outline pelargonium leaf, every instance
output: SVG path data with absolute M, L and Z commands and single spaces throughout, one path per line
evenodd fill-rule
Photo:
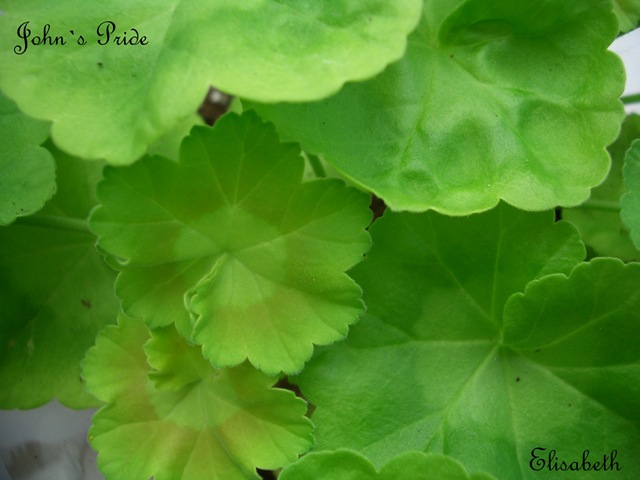
M 270 388 L 275 380 L 246 365 L 220 370 L 211 367 L 207 375 L 178 389 L 159 389 L 149 376 L 154 370 L 147 363 L 143 345 L 150 339 L 149 329 L 142 321 L 121 316 L 119 325 L 106 328 L 99 334 L 95 347 L 89 350 L 84 362 L 83 374 L 91 392 L 107 404 L 94 417 L 89 436 L 92 446 L 99 452 L 98 464 L 107 479 L 135 480 L 148 478 L 194 480 L 204 479 L 223 480 L 260 479 L 254 468 L 275 469 L 289 463 L 310 447 L 312 426 L 305 416 L 306 404 L 289 391 Z M 182 343 L 181 348 L 199 350 Z M 164 342 L 168 351 L 176 348 Z
M 48 150 L 40 146 L 48 137 L 49 126 L 47 122 L 38 121 L 25 115 L 18 110 L 15 104 L 0 93 L 0 150 L 0 225 L 10 224 L 17 217 L 26 216 L 38 210 L 52 197 L 56 190 L 55 175 L 55 162 Z
M 524 210 L 544 210 L 560 205 L 571 206 L 581 203 L 606 176 L 610 162 L 605 147 L 615 140 L 624 113 L 619 97 L 624 88 L 624 69 L 620 59 L 607 50 L 618 30 L 609 0 L 554 0 L 542 2 L 516 2 L 504 0 L 425 0 L 423 22 L 409 38 L 409 46 L 402 60 L 389 66 L 384 73 L 364 83 L 351 84 L 329 99 L 309 104 L 254 105 L 262 116 L 274 122 L 284 138 L 299 141 L 305 151 L 320 155 L 356 183 L 365 186 L 397 210 L 421 211 L 431 209 L 456 216 L 491 209 L 501 199 Z
M 613 0 L 613 8 L 618 19 L 620 32 L 627 32 L 636 28 L 640 19 L 640 0 Z
M 372 77 L 403 54 L 408 34 L 419 21 L 421 0 L 325 0 L 302 2 L 293 0 L 229 2 L 225 0 L 140 0 L 90 4 L 77 0 L 43 6 L 42 0 L 5 0 L 0 18 L 0 86 L 23 110 L 34 117 L 53 121 L 52 137 L 61 148 L 85 158 L 103 158 L 114 164 L 128 164 L 141 156 L 150 145 L 182 119 L 197 110 L 211 84 L 228 93 L 262 101 L 295 101 L 320 99 L 337 91 L 345 82 Z M 46 24 L 51 43 L 61 36 L 56 45 L 25 45 L 18 32 L 31 31 L 29 41 L 43 37 Z M 144 35 L 146 44 L 118 45 L 116 37 L 138 43 Z M 107 41 L 104 22 L 111 22 L 115 30 Z M 81 35 L 87 44 L 78 45 Z
M 158 157 L 148 158 L 128 168 L 108 168 L 98 191 L 102 204 L 93 213 L 90 226 L 99 236 L 99 246 L 123 260 L 116 288 L 127 313 L 144 319 L 152 328 L 174 323 L 184 337 L 202 345 L 205 356 L 217 366 L 238 365 L 248 358 L 251 363 L 268 373 L 299 371 L 312 352 L 313 344 L 329 344 L 345 336 L 349 325 L 355 322 L 363 310 L 360 287 L 344 272 L 360 261 L 371 243 L 366 228 L 371 219 L 368 196 L 334 179 L 301 182 L 304 165 L 298 146 L 279 143 L 273 127 L 262 123 L 252 111 L 242 116 L 228 115 L 219 120 L 213 128 L 195 128 L 182 145 L 180 164 Z
M 429 455 L 419 452 L 407 452 L 394 458 L 382 467 L 378 474 L 375 467 L 364 457 L 356 452 L 348 450 L 337 450 L 324 452 L 314 452 L 304 456 L 297 462 L 284 469 L 279 477 L 280 480 L 315 480 L 321 478 L 325 480 L 468 480 L 490 480 L 494 477 L 481 473 L 469 475 L 460 463 L 449 457 L 441 455 Z
M 634 140 L 640 137 L 640 116 L 633 114 L 626 118 L 618 139 L 608 148 L 612 159 L 611 169 L 605 181 L 600 185 L 592 190 L 589 200 L 577 207 L 562 210 L 562 218 L 570 221 L 578 227 L 584 242 L 597 256 L 610 256 L 619 258 L 626 261 L 640 260 L 640 252 L 634 246 L 629 234 L 629 230 L 622 221 L 620 213 L 620 198 L 626 191 L 623 179 L 623 168 L 626 153 Z
M 179 335 L 173 326 L 159 328 L 151 331 L 149 340 L 144 346 L 148 364 L 154 369 L 147 376 L 154 381 L 156 389 L 163 390 L 177 390 L 212 375 L 212 366 L 202 355 L 200 349 L 191 347 L 183 337 Z
M 640 139 L 637 139 L 632 145 L 626 155 L 623 171 L 624 179 L 628 192 L 620 199 L 621 209 L 621 216 L 624 222 L 630 229 L 630 236 L 636 248 L 640 250 Z
M 0 409 L 35 408 L 55 398 L 71 408 L 85 408 L 99 403 L 84 390 L 80 377 L 80 362 L 101 328 L 115 321 L 119 306 L 113 291 L 115 272 L 104 263 L 94 248 L 96 238 L 88 230 L 86 218 L 95 201 L 92 192 L 100 175 L 101 165 L 88 163 L 55 151 L 58 171 L 59 188 L 54 198 L 36 215 L 19 219 L 11 225 L 0 229 L 0 382 Z
M 581 462 L 584 450 L 589 450 L 591 463 L 615 454 L 624 474 L 633 477 L 640 475 L 640 383 L 640 290 L 640 265 L 607 258 L 581 264 L 584 252 L 574 227 L 565 222 L 554 223 L 552 212 L 527 213 L 504 207 L 467 218 L 449 218 L 434 214 L 387 213 L 371 227 L 374 245 L 366 260 L 351 273 L 363 288 L 368 311 L 344 342 L 321 350 L 297 379 L 304 395 L 316 408 L 312 418 L 316 427 L 316 450 L 355 449 L 379 467 L 403 451 L 413 450 L 449 455 L 463 463 L 469 471 L 483 471 L 507 480 L 556 478 L 559 472 L 530 469 L 533 449 L 546 459 L 553 449 L 560 460 Z M 579 472 L 580 479 L 617 478 L 621 472 Z

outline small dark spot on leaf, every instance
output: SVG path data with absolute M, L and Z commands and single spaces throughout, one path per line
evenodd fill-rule
M 104 67 L 103 66 L 103 63 L 101 62 L 97 62 L 97 66 L 100 68 Z
M 537 348 L 534 352 L 534 353 L 538 353 L 540 350 L 540 348 Z
M 81 299 L 81 303 L 85 308 L 90 309 L 92 306 L 91 301 L 89 300 Z
M 573 405 L 570 403 L 567 405 L 570 407 Z
M 518 382 L 520 382 L 520 377 L 516 377 L 515 381 Z
M 450 57 L 451 59 L 454 58 L 454 54 L 451 54 Z

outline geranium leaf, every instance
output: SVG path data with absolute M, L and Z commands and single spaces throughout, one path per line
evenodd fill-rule
M 154 381 L 156 389 L 163 390 L 178 390 L 194 382 L 202 380 L 212 375 L 213 370 L 210 363 L 203 357 L 200 349 L 190 346 L 183 337 L 179 335 L 173 326 L 151 330 L 151 337 L 144 347 L 148 363 L 153 369 L 148 376 Z
M 0 93 L 0 148 L 0 225 L 10 224 L 17 217 L 26 216 L 42 208 L 45 202 L 51 198 L 56 191 L 55 174 L 55 162 L 49 151 L 40 146 L 48 136 L 49 127 L 48 123 L 29 118 L 18 110 L 15 104 Z
M 254 468 L 275 469 L 291 462 L 312 443 L 311 424 L 305 416 L 306 404 L 289 391 L 270 388 L 275 380 L 246 365 L 219 371 L 210 366 L 207 375 L 178 389 L 158 389 L 149 375 L 155 371 L 147 363 L 143 346 L 150 338 L 148 327 L 141 321 L 121 316 L 118 326 L 104 329 L 85 359 L 83 373 L 90 391 L 107 404 L 95 416 L 89 437 L 93 447 L 99 452 L 98 463 L 107 479 L 135 480 L 148 478 L 193 480 L 208 479 L 231 480 L 260 479 Z M 161 339 L 156 338 L 155 349 L 175 352 L 177 346 L 171 344 L 178 335 L 168 333 Z M 183 364 L 170 367 L 187 375 Z M 182 343 L 179 348 L 200 350 Z
M 591 248 L 596 255 L 616 257 L 626 261 L 640 260 L 640 252 L 634 246 L 629 235 L 629 230 L 621 220 L 620 209 L 620 198 L 626 191 L 623 179 L 623 167 L 625 160 L 625 155 L 633 141 L 640 137 L 640 116 L 634 114 L 627 117 L 617 140 L 608 148 L 612 159 L 612 165 L 606 180 L 600 185 L 593 189 L 589 200 L 577 207 L 562 210 L 562 218 L 568 220 L 577 226 L 580 231 L 584 243 Z
M 630 229 L 631 238 L 637 249 L 640 249 L 640 140 L 635 140 L 626 155 L 623 172 L 624 174 L 624 179 L 628 192 L 621 199 L 621 215 L 624 222 Z
M 613 0 L 613 8 L 618 19 L 620 32 L 624 33 L 636 28 L 640 19 L 640 0 Z
M 101 165 L 92 164 L 55 152 L 57 164 L 59 188 L 54 198 L 36 215 L 19 219 L 11 226 L 0 228 L 0 380 L 0 408 L 34 408 L 55 398 L 65 405 L 75 408 L 84 408 L 98 404 L 85 390 L 80 378 L 80 362 L 101 328 L 115 320 L 119 307 L 112 289 L 116 274 L 101 260 L 94 247 L 96 239 L 88 230 L 86 219 L 94 201 L 92 192 L 100 175 Z
M 261 115 L 275 123 L 283 138 L 299 141 L 305 151 L 321 155 L 349 178 L 373 191 L 393 209 L 419 211 L 431 209 L 456 216 L 486 210 L 496 205 L 500 199 L 526 210 L 545 210 L 559 205 L 574 206 L 588 198 L 590 188 L 599 184 L 606 176 L 610 162 L 605 147 L 615 140 L 624 111 L 618 98 L 624 89 L 624 69 L 620 60 L 607 49 L 618 31 L 609 0 L 556 0 L 541 2 L 516 2 L 504 0 L 425 0 L 424 19 L 410 38 L 404 59 L 388 67 L 384 73 L 364 83 L 349 85 L 329 99 L 309 104 L 254 105 Z
M 371 219 L 368 196 L 334 179 L 301 182 L 304 162 L 296 145 L 280 144 L 272 127 L 262 123 L 252 111 L 240 117 L 234 114 L 221 118 L 214 128 L 195 128 L 182 145 L 180 164 L 157 157 L 148 158 L 129 168 L 108 168 L 98 190 L 102 205 L 94 211 L 90 222 L 102 248 L 123 260 L 116 289 L 128 314 L 142 318 L 153 328 L 174 323 L 183 336 L 203 346 L 204 355 L 218 367 L 238 365 L 248 358 L 252 364 L 268 373 L 297 372 L 311 355 L 314 344 L 329 344 L 343 337 L 362 312 L 361 290 L 344 272 L 361 260 L 371 241 L 365 229 Z
M 593 428 L 610 419 L 609 429 L 616 425 L 619 430 L 612 429 L 609 435 L 619 439 L 620 446 L 631 445 L 622 439 L 638 437 L 640 422 L 640 351 L 637 347 L 640 339 L 640 263 L 625 264 L 616 259 L 598 258 L 574 268 L 569 277 L 562 275 L 552 275 L 530 283 L 524 292 L 511 297 L 505 307 L 504 345 L 520 358 L 511 362 L 514 373 L 521 371 L 521 400 L 531 393 L 537 382 L 540 389 L 545 382 L 549 385 L 563 383 L 561 395 L 568 399 L 574 398 L 577 403 L 567 406 L 567 414 L 577 422 L 581 413 L 586 414 L 590 410 L 604 410 L 606 416 L 598 420 L 583 418 Z M 635 462 L 629 462 L 626 466 L 640 471 L 640 460 L 636 455 Z M 547 432 L 549 442 L 553 440 L 553 432 Z M 588 441 L 598 441 L 596 436 Z M 544 437 L 541 431 L 537 438 Z
M 294 464 L 284 469 L 280 476 L 280 480 L 316 480 L 321 478 L 325 480 L 468 480 L 490 480 L 494 478 L 482 473 L 469 476 L 462 465 L 453 459 L 442 455 L 429 455 L 419 452 L 407 452 L 396 457 L 389 462 L 377 473 L 375 467 L 364 457 L 356 452 L 347 450 L 337 450 L 335 451 L 310 453 Z
M 355 448 L 379 467 L 403 451 L 413 450 L 450 455 L 473 471 L 484 471 L 504 479 L 551 478 L 559 473 L 530 469 L 533 448 L 555 449 L 560 460 L 581 462 L 584 450 L 589 450 L 591 463 L 616 454 L 625 476 L 640 476 L 640 384 L 639 344 L 640 338 L 640 265 L 605 259 L 582 265 L 583 250 L 574 227 L 565 222 L 553 223 L 552 213 L 526 213 L 504 207 L 467 218 L 448 218 L 434 214 L 386 214 L 371 227 L 374 246 L 364 262 L 351 272 L 363 289 L 368 312 L 344 342 L 318 351 L 297 380 L 305 396 L 316 408 L 312 418 L 316 426 L 317 450 Z M 600 478 L 603 472 L 580 472 L 580 478 Z
M 0 86 L 24 111 L 37 118 L 53 120 L 52 137 L 61 148 L 85 158 L 103 158 L 114 164 L 130 163 L 143 154 L 146 148 L 182 119 L 195 112 L 211 84 L 227 93 L 263 101 L 295 101 L 320 99 L 336 91 L 347 81 L 369 78 L 403 55 L 408 34 L 417 24 L 421 9 L 421 0 L 326 0 L 303 2 L 293 0 L 234 2 L 223 0 L 167 0 L 88 4 L 79 0 L 51 4 L 44 8 L 41 0 L 5 0 L 0 18 Z M 54 45 L 35 45 L 30 42 L 43 39 L 46 26 L 48 36 Z M 114 30 L 107 40 L 106 29 L 110 24 Z M 30 31 L 25 52 L 24 35 Z M 81 35 L 87 44 L 78 45 Z M 145 36 L 146 45 L 137 43 Z

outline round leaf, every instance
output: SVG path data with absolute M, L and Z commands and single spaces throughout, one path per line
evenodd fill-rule
M 91 193 L 100 174 L 100 165 L 87 163 L 56 152 L 59 186 L 56 196 L 36 215 L 19 219 L 11 226 L 0 228 L 0 399 L 0 409 L 33 408 L 49 402 L 53 397 L 71 408 L 84 408 L 96 405 L 96 400 L 86 392 L 80 378 L 80 362 L 89 347 L 93 344 L 98 331 L 115 320 L 119 307 L 113 291 L 114 273 L 101 259 L 94 247 L 96 239 L 89 231 L 85 219 L 94 202 Z
M 274 122 L 284 138 L 300 141 L 305 151 L 320 155 L 355 182 L 371 190 L 394 209 L 418 211 L 433 209 L 454 216 L 491 209 L 501 199 L 524 210 L 539 210 L 579 204 L 589 196 L 589 189 L 604 180 L 610 163 L 605 147 L 615 140 L 624 111 L 618 98 L 624 89 L 625 72 L 621 61 L 607 49 L 618 31 L 609 0 L 555 0 L 542 2 L 516 2 L 504 0 L 436 0 L 425 2 L 424 19 L 409 39 L 409 46 L 403 59 L 387 68 L 384 73 L 364 83 L 347 85 L 340 93 L 328 99 L 310 104 L 255 105 L 260 114 Z
M 280 144 L 272 127 L 261 123 L 254 113 L 222 117 L 213 128 L 195 128 L 182 145 L 180 164 L 158 157 L 148 158 L 129 168 L 108 168 L 98 190 L 102 204 L 92 214 L 91 227 L 99 236 L 99 246 L 123 260 L 116 288 L 128 314 L 142 318 L 153 328 L 174 323 L 183 336 L 203 345 L 204 355 L 217 366 L 238 365 L 248 358 L 251 363 L 268 373 L 299 371 L 312 352 L 313 344 L 329 344 L 344 337 L 363 310 L 360 288 L 344 272 L 360 261 L 371 243 L 366 228 L 370 220 L 369 197 L 335 179 L 301 182 L 304 162 L 296 145 Z
M 61 148 L 85 158 L 103 158 L 114 164 L 130 163 L 142 155 L 147 148 L 177 123 L 197 109 L 211 84 L 227 93 L 262 101 L 294 101 L 319 99 L 335 92 L 347 81 L 369 78 L 403 55 L 408 33 L 415 28 L 421 9 L 421 0 L 325 0 L 306 2 L 291 0 L 230 2 L 226 0 L 163 0 L 159 1 L 141 0 L 89 4 L 79 0 L 51 3 L 45 9 L 41 0 L 5 0 L 0 18 L 0 86 L 24 111 L 37 118 L 53 120 L 52 137 Z
M 299 461 L 283 470 L 279 480 L 315 480 L 321 478 L 325 480 L 459 480 L 493 480 L 491 476 L 483 474 L 476 474 L 469 476 L 461 464 L 449 457 L 438 455 L 426 455 L 420 452 L 410 452 L 397 456 L 389 462 L 377 473 L 374 466 L 364 457 L 356 452 L 347 450 L 339 450 L 328 452 L 316 452 L 306 455 Z
M 504 207 L 467 218 L 449 218 L 433 214 L 387 214 L 372 226 L 373 249 L 352 274 L 363 288 L 368 312 L 343 343 L 321 350 L 298 378 L 303 393 L 316 408 L 312 418 L 316 426 L 317 449 L 354 448 L 379 466 L 402 452 L 413 450 L 449 455 L 463 463 L 470 471 L 484 471 L 504 479 L 556 478 L 559 472 L 534 470 L 536 454 L 547 459 L 553 449 L 559 462 L 581 462 L 583 453 L 589 449 L 591 462 L 616 458 L 624 476 L 640 476 L 640 408 L 640 354 L 637 347 L 640 337 L 640 265 L 608 259 L 581 265 L 583 251 L 574 228 L 565 222 L 553 223 L 552 213 L 534 214 Z M 580 479 L 618 478 L 620 471 L 580 471 Z
M 612 165 L 606 180 L 600 185 L 592 190 L 589 200 L 577 207 L 562 210 L 562 218 L 571 221 L 580 231 L 584 243 L 594 251 L 597 256 L 610 256 L 620 258 L 626 261 L 640 260 L 640 252 L 634 247 L 629 234 L 629 230 L 622 221 L 620 213 L 620 198 L 626 191 L 623 179 L 623 167 L 625 160 L 625 155 L 631 144 L 636 138 L 640 138 L 640 115 L 630 115 L 625 120 L 619 137 L 609 148 L 612 160 Z
M 26 216 L 37 211 L 52 197 L 56 190 L 55 175 L 55 162 L 49 151 L 39 146 L 48 138 L 49 124 L 28 117 L 20 112 L 14 104 L 0 93 L 0 143 L 3 147 L 0 151 L 0 225 L 5 225 L 14 221 L 16 217 Z
M 219 371 L 211 367 L 207 375 L 178 389 L 158 389 L 148 374 L 155 372 L 147 364 L 143 346 L 149 339 L 149 331 L 142 321 L 120 317 L 119 326 L 104 329 L 85 359 L 83 373 L 90 391 L 108 404 L 95 415 L 89 437 L 93 447 L 99 452 L 98 464 L 107 479 L 135 480 L 148 478 L 194 480 L 233 480 L 260 479 L 254 468 L 275 469 L 289 463 L 310 447 L 312 425 L 305 416 L 306 404 L 288 391 L 270 388 L 274 380 L 246 365 Z M 170 335 L 156 341 L 156 349 L 175 350 Z M 180 348 L 195 349 L 183 343 Z M 174 365 L 177 372 L 182 366 Z

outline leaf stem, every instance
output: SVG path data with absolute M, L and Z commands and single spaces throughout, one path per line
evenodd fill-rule
M 621 101 L 625 104 L 629 104 L 640 103 L 640 93 L 636 94 L 634 94 L 626 96 L 621 97 Z
M 90 233 L 86 220 L 42 214 L 35 214 L 28 216 L 19 218 L 16 222 L 16 224 L 32 226 L 46 228 L 79 232 L 84 233 Z
M 581 205 L 580 204 L 580 208 L 585 208 L 585 209 L 605 211 L 612 212 L 620 212 L 621 208 L 618 202 L 599 200 L 588 200 Z
M 316 177 L 321 178 L 326 178 L 326 172 L 318 156 L 306 153 L 307 157 Z

